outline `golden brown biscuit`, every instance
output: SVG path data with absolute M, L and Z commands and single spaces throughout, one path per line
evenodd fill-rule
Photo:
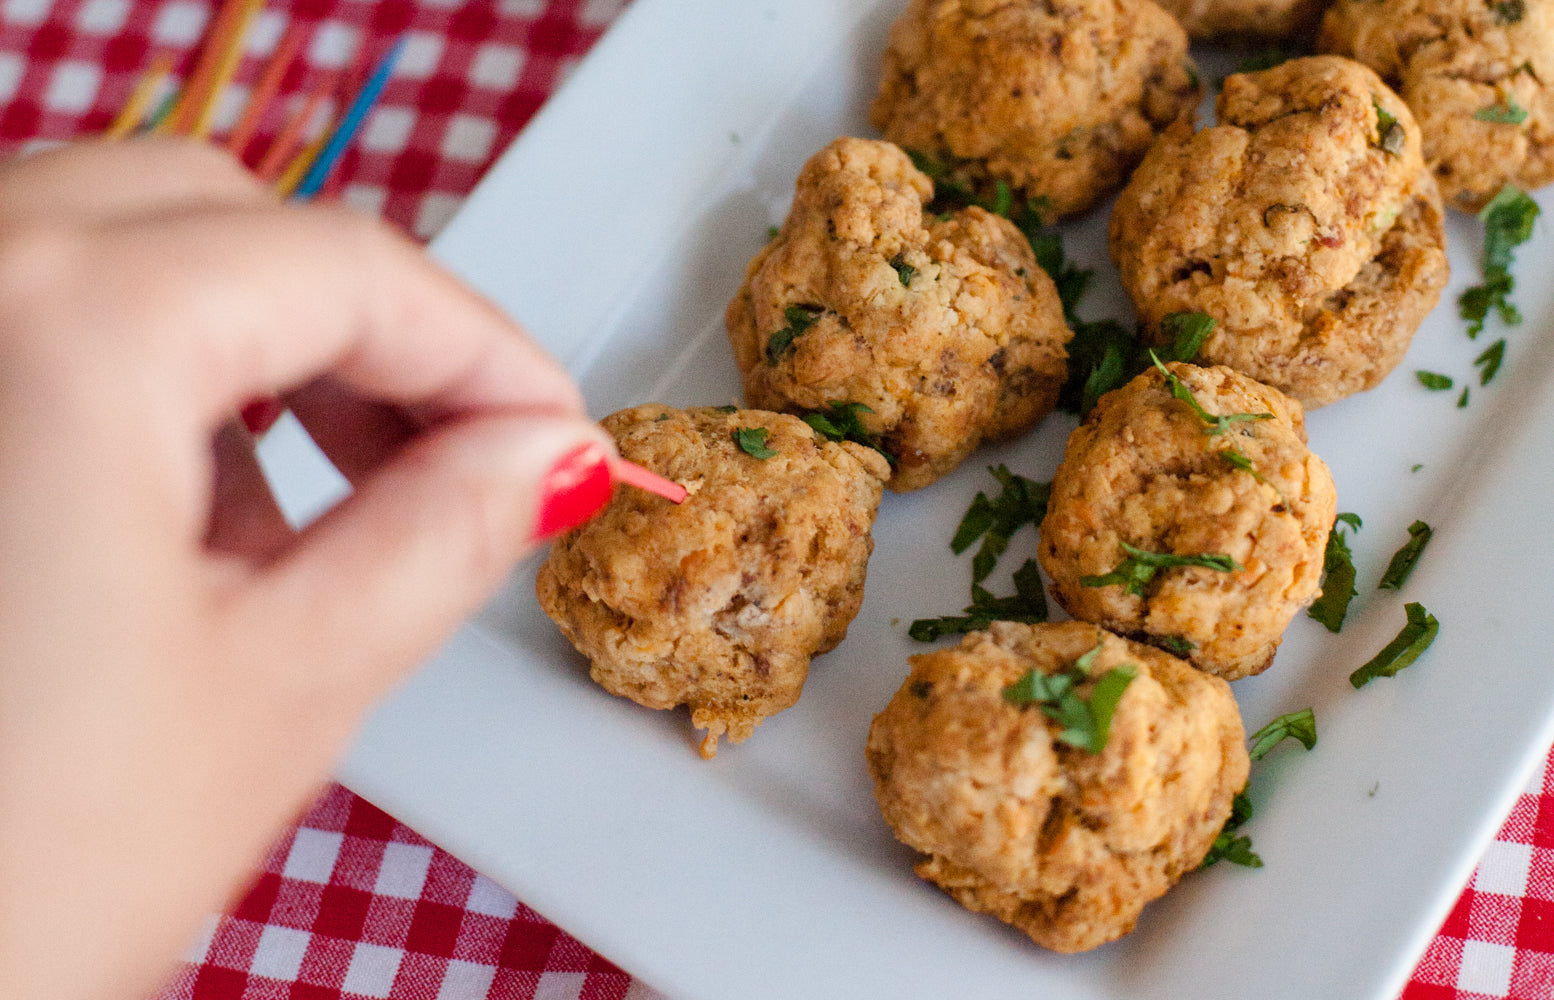
M 1131 931 L 1143 907 L 1200 863 L 1230 814 L 1233 797 L 1246 783 L 1249 765 L 1240 714 L 1226 684 L 1161 651 L 1124 640 L 1084 623 L 1028 625 L 997 621 L 987 631 L 968 634 L 958 646 L 911 657 L 912 673 L 871 726 L 866 754 L 882 813 L 900 841 L 928 855 L 915 869 L 971 910 L 993 914 L 1047 948 L 1066 953 L 1090 949 Z M 1105 747 L 1097 754 L 1061 741 L 1062 727 L 1036 704 L 1018 706 L 1005 697 L 1004 690 L 1032 669 L 1045 676 L 1068 671 L 1099 645 L 1088 671 L 1092 679 L 1130 665 L 1136 674 L 1118 700 Z M 1097 681 L 1089 680 L 1075 690 L 1088 700 Z
M 1314 26 L 1326 0 L 1156 0 L 1162 7 L 1176 18 L 1192 38 L 1242 41 L 1285 39 L 1303 33 Z
M 812 657 L 838 645 L 861 604 L 873 522 L 889 467 L 878 452 L 850 442 L 829 443 L 796 417 L 762 411 L 697 408 L 683 410 L 652 404 L 616 412 L 601 423 L 615 436 L 621 455 L 687 487 L 690 496 L 678 506 L 634 488 L 619 486 L 608 508 L 591 522 L 557 539 L 536 580 L 540 604 L 576 648 L 590 659 L 592 678 L 611 692 L 653 709 L 689 704 L 694 727 L 706 730 L 702 756 L 714 757 L 721 735 L 740 743 L 766 718 L 797 701 Z M 766 431 L 745 439 L 774 453 L 763 459 L 746 452 L 735 439 L 740 430 Z
M 954 178 L 989 197 L 1000 179 L 1024 197 L 1041 201 L 1052 218 L 1081 212 L 1121 184 L 1161 129 L 1199 103 L 1200 87 L 1181 25 L 1149 0 L 912 0 L 890 31 L 880 88 L 871 110 L 872 121 L 892 142 L 947 163 Z
M 749 264 L 745 280 L 727 309 L 726 325 L 750 406 L 794 412 L 824 411 L 838 403 L 866 406 L 853 412 L 894 461 L 891 490 L 915 490 L 945 475 L 982 443 L 1018 435 L 1052 410 L 1065 377 L 1065 345 L 1070 336 L 1053 282 L 1036 262 L 1027 241 L 1008 220 L 972 206 L 943 219 L 923 212 L 933 186 L 897 146 L 884 142 L 842 137 L 811 158 L 798 178 L 793 208 L 779 233 Z
M 1322 50 L 1350 56 L 1372 67 L 1395 88 L 1413 110 L 1423 132 L 1423 153 L 1449 205 L 1476 212 L 1507 182 L 1529 189 L 1554 181 L 1554 91 L 1546 82 L 1554 79 L 1554 0 L 1340 0 L 1325 14 L 1320 41 Z
M 1055 474 L 1037 553 L 1055 599 L 1074 617 L 1177 652 L 1201 669 L 1231 681 L 1267 669 L 1289 620 L 1318 596 L 1327 535 L 1336 517 L 1336 495 L 1329 469 L 1306 445 L 1303 412 L 1297 401 L 1230 370 L 1173 363 L 1167 367 L 1209 415 L 1271 414 L 1271 418 L 1232 418 L 1220 432 L 1173 392 L 1161 372 L 1152 369 L 1104 397 L 1070 437 L 1063 460 Z M 1219 556 L 1220 567 L 1192 565 L 1159 567 L 1151 578 L 1131 584 L 1125 579 L 1132 567 L 1125 544 L 1143 552 L 1183 557 Z
M 1448 276 L 1440 196 L 1420 154 L 1419 127 L 1403 102 L 1365 66 L 1333 55 L 1292 60 L 1266 71 L 1229 76 L 1218 101 L 1219 124 L 1195 132 L 1185 121 L 1171 128 L 1152 149 L 1116 202 L 1110 225 L 1110 250 L 1149 339 L 1168 342 L 1163 320 L 1175 312 L 1204 312 L 1219 322 L 1199 354 L 1204 363 L 1224 364 L 1276 387 L 1313 408 L 1376 385 L 1401 359 L 1419 323 L 1435 304 Z

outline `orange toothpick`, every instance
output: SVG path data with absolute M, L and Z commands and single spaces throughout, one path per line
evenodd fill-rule
M 222 50 L 238 25 L 246 0 L 226 0 L 213 19 L 194 69 L 186 81 L 171 114 L 155 127 L 154 131 L 177 134 L 186 134 L 193 124 L 197 105 L 208 91 L 208 84 Z
M 273 100 L 308 31 L 302 23 L 294 22 L 288 28 L 266 66 L 239 121 L 229 136 L 226 145 L 227 149 L 235 155 L 241 157 L 270 104 Z
M 135 86 L 127 102 L 105 133 L 105 138 L 118 139 L 127 136 L 139 126 L 161 83 L 171 71 L 175 60 L 171 52 L 163 52 L 156 55 Z
M 330 134 L 326 131 L 310 143 L 294 156 L 273 184 L 273 191 L 282 198 L 290 196 L 299 184 L 328 141 Z
M 239 12 L 216 54 L 212 71 L 205 83 L 205 88 L 194 108 L 189 135 L 202 139 L 208 136 L 220 97 L 234 76 L 241 60 L 249 30 L 264 0 L 240 0 Z
M 309 94 L 302 108 L 288 121 L 274 141 L 255 171 L 260 180 L 269 183 L 274 183 L 287 163 L 295 154 L 302 141 L 301 137 L 323 103 L 334 89 L 340 75 L 336 72 L 328 74 Z

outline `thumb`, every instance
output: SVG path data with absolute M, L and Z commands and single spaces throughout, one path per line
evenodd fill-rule
M 598 426 L 580 418 L 486 413 L 428 428 L 357 486 L 356 492 L 304 531 L 284 556 L 261 571 L 253 594 L 281 647 L 298 644 L 283 661 L 306 673 L 308 685 L 339 683 L 370 701 L 427 655 L 488 598 L 517 562 L 548 536 L 582 522 L 602 508 L 611 496 L 610 462 L 615 454 L 613 442 Z

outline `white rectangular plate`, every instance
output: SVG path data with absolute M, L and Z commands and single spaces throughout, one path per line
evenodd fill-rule
M 1392 1000 L 1554 731 L 1554 669 L 1550 669 L 1554 466 L 1554 288 L 1535 280 L 1551 263 L 1543 225 L 1517 262 L 1525 324 L 1510 331 L 1507 364 L 1492 386 L 1477 387 L 1472 360 L 1501 330 L 1469 342 L 1453 302 L 1476 277 L 1480 227 L 1459 216 L 1450 223 L 1454 280 L 1401 367 L 1381 388 L 1310 414 L 1311 444 L 1333 467 L 1342 509 L 1365 517 L 1354 545 L 1362 590 L 1339 637 L 1300 616 L 1270 672 L 1234 686 L 1250 731 L 1282 712 L 1314 706 L 1321 740 L 1309 754 L 1287 747 L 1254 767 L 1252 838 L 1267 867 L 1196 873 L 1147 911 L 1134 935 L 1081 957 L 1054 956 L 920 882 L 877 814 L 861 753 L 870 721 L 905 676 L 910 619 L 952 612 L 966 602 L 969 566 L 946 549 L 955 524 L 994 462 L 1048 480 L 1073 421 L 1058 414 L 1021 442 L 985 452 L 933 488 L 883 501 L 865 604 L 845 644 L 816 662 L 801 702 L 710 763 L 698 759 L 686 714 L 651 712 L 605 694 L 533 601 L 531 564 L 485 614 L 372 718 L 341 774 L 348 785 L 498 881 L 602 953 L 677 1000 L 835 998 L 1343 998 Z M 839 133 L 870 135 L 865 112 L 895 0 L 637 0 L 495 169 L 434 247 L 438 256 L 528 325 L 580 377 L 597 416 L 634 403 L 723 404 L 739 399 L 739 381 L 721 327 L 722 310 L 770 224 L 780 220 L 802 161 Z M 1442 622 L 1436 645 L 1408 671 L 1355 692 L 1346 676 L 1397 633 L 1405 600 L 1421 600 Z M 1070 255 L 1099 274 L 1082 314 L 1126 316 L 1104 249 L 1104 210 L 1064 229 Z M 1432 523 L 1437 535 L 1404 593 L 1376 592 L 1374 581 L 1416 517 Z M 1422 367 L 1474 382 L 1470 407 L 1421 388 L 1411 373 Z M 1005 571 L 1035 550 L 1027 530 L 1005 556 Z

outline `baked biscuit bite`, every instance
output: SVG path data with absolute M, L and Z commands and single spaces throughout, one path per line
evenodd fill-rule
M 1395 87 L 1417 117 L 1423 134 L 1423 153 L 1448 204 L 1475 212 L 1508 182 L 1530 190 L 1554 181 L 1554 92 L 1547 83 L 1554 79 L 1554 0 L 1338 0 L 1325 15 L 1320 41 L 1322 50 L 1349 56 L 1370 66 Z
M 1302 408 L 1296 401 L 1231 370 L 1174 363 L 1147 371 L 1104 397 L 1070 437 L 1063 460 L 1054 475 L 1047 512 L 1040 529 L 1038 560 L 1051 581 L 1051 594 L 1074 617 L 1176 652 L 1204 671 L 1231 680 L 1267 669 L 1290 619 L 1318 596 L 1327 536 L 1336 516 L 1336 495 L 1329 469 L 1307 446 Z
M 1323 56 L 1292 60 L 1265 71 L 1229 76 L 1217 103 L 1219 124 L 1196 131 L 1185 120 L 1164 133 L 1118 198 L 1110 223 L 1110 250 L 1149 340 L 1168 343 L 1167 316 L 1181 312 L 1206 313 L 1219 323 L 1202 346 L 1200 359 L 1234 368 L 1315 407 L 1374 386 L 1401 360 L 1416 328 L 1437 301 L 1448 276 L 1441 197 L 1420 153 L 1420 129 L 1405 104 L 1372 71 L 1349 59 Z
M 899 840 L 928 856 L 915 869 L 971 910 L 990 914 L 1016 927 L 1042 946 L 1062 953 L 1088 950 L 1131 931 L 1143 907 L 1200 864 L 1230 814 L 1233 797 L 1246 783 L 1249 765 L 1238 709 L 1225 682 L 1197 671 L 1176 657 L 1079 622 L 1036 625 L 996 622 L 986 631 L 968 634 L 958 646 L 913 656 L 910 676 L 870 727 L 867 758 L 881 812 Z
M 777 235 L 749 264 L 745 279 L 726 311 L 727 331 L 751 406 L 801 413 L 844 413 L 861 435 L 888 453 L 895 468 L 888 485 L 899 492 L 920 488 L 949 472 L 983 442 L 1019 435 L 1052 410 L 1065 377 L 1065 346 L 1070 336 L 1053 282 L 1036 262 L 1026 238 L 1006 219 L 974 206 L 941 216 L 925 212 L 934 186 L 901 149 L 886 142 L 841 137 L 811 158 L 799 176 L 791 212 Z
M 1283 39 L 1302 34 L 1315 27 L 1325 0 L 1158 0 L 1161 6 L 1178 20 L 1192 38 L 1237 41 L 1262 41 Z
M 690 495 L 678 506 L 639 490 L 619 487 L 603 514 L 556 540 L 536 582 L 540 604 L 576 648 L 590 659 L 592 678 L 609 691 L 653 709 L 689 705 L 693 726 L 706 731 L 701 755 L 714 757 L 721 736 L 740 743 L 767 717 L 797 702 L 813 656 L 830 650 L 842 640 L 862 600 L 873 523 L 889 467 L 881 453 L 852 442 L 827 442 L 796 417 L 763 411 L 705 408 L 681 410 L 654 404 L 616 412 L 601 423 L 614 436 L 622 456 L 683 485 Z
M 1200 82 L 1187 53 L 1188 37 L 1176 21 L 1150 0 L 911 0 L 890 31 L 880 87 L 871 109 L 872 121 L 889 140 L 946 164 L 950 177 L 989 198 L 1002 181 L 1015 193 L 1039 203 L 1055 218 L 1081 212 L 1121 184 L 1161 129 L 1198 104 Z

